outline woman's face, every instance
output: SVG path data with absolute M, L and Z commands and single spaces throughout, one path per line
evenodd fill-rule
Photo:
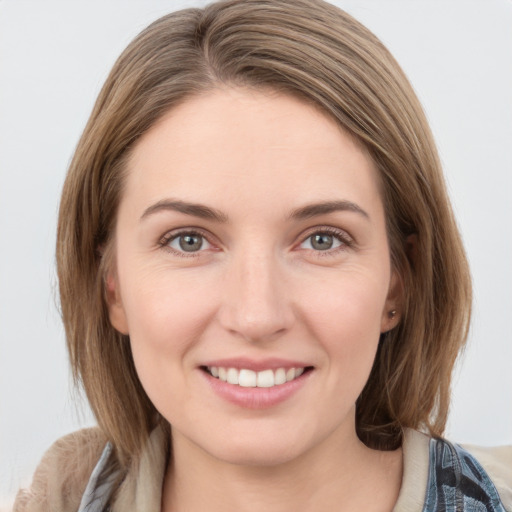
M 288 461 L 334 442 L 355 442 L 355 403 L 369 376 L 381 333 L 396 325 L 389 314 L 398 299 L 398 280 L 392 271 L 376 168 L 365 152 L 331 120 L 303 102 L 288 96 L 233 88 L 218 90 L 189 100 L 168 113 L 137 144 L 132 155 L 117 220 L 115 265 L 107 280 L 111 321 L 118 330 L 129 335 L 137 373 L 151 401 L 172 426 L 175 449 L 184 448 L 233 463 L 272 464 Z

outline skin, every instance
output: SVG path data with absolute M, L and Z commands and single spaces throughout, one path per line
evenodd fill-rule
M 399 277 L 392 271 L 377 171 L 369 155 L 329 118 L 298 99 L 276 93 L 224 87 L 188 100 L 168 113 L 140 139 L 131 156 L 115 232 L 116 262 L 107 279 L 111 323 L 122 333 L 129 334 L 137 373 L 151 401 L 172 426 L 173 458 L 164 480 L 162 510 L 307 510 L 391 510 L 397 498 L 402 472 L 401 452 L 378 452 L 365 447 L 356 436 L 354 405 L 369 376 L 380 335 L 397 325 L 399 314 L 392 319 L 388 313 L 400 305 Z M 237 357 L 259 360 L 273 357 L 303 361 L 313 368 L 298 391 L 278 405 L 252 410 L 229 402 L 211 390 L 201 366 L 207 361 Z M 196 203 L 218 210 L 228 219 L 225 223 L 155 206 L 169 200 Z M 362 210 L 347 209 L 301 218 L 290 218 L 290 213 L 309 204 L 345 200 Z M 184 253 L 176 233 L 193 229 L 204 235 L 201 249 Z M 325 233 L 332 249 L 319 250 L 310 236 Z

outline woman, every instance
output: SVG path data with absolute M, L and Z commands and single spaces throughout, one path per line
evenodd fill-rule
M 465 341 L 470 313 L 471 290 L 466 258 L 449 203 L 433 140 L 419 104 L 400 68 L 375 36 L 343 12 L 325 3 L 304 1 L 217 2 L 203 10 L 180 11 L 156 21 L 130 44 L 114 67 L 98 99 L 71 164 L 61 201 L 57 253 L 62 308 L 73 369 L 83 385 L 100 427 L 61 439 L 48 453 L 35 476 L 32 490 L 20 493 L 14 510 L 253 510 L 506 510 L 511 508 L 510 451 L 470 453 L 441 439 L 446 422 L 452 366 Z

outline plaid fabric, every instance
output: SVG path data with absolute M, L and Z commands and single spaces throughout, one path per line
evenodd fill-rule
M 91 475 L 80 504 L 78 512 L 109 512 L 108 502 L 113 490 L 112 485 L 117 475 L 115 473 L 111 474 L 105 474 L 108 466 L 108 462 L 113 450 L 111 443 L 107 443 L 97 464 Z
M 495 486 L 485 471 L 476 459 L 468 452 L 459 446 L 442 439 L 431 439 L 429 456 L 430 460 L 426 499 L 423 512 L 506 512 Z

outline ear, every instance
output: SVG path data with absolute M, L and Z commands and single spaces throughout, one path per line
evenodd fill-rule
M 401 315 L 401 310 L 403 291 L 403 282 L 397 270 L 392 270 L 388 292 L 382 314 L 381 323 L 381 334 L 389 331 L 398 325 Z
M 114 273 L 110 272 L 106 275 L 105 282 L 105 288 L 110 321 L 113 327 L 122 334 L 127 335 L 129 334 L 127 320 L 124 308 L 122 303 L 118 280 L 117 276 Z
M 391 276 L 387 299 L 383 310 L 381 322 L 381 333 L 385 333 L 398 325 L 403 314 L 404 302 L 404 285 L 402 277 L 396 269 L 393 269 Z M 414 267 L 415 261 L 417 257 L 418 245 L 418 238 L 417 234 L 411 234 L 406 238 L 404 250 L 410 265 Z

